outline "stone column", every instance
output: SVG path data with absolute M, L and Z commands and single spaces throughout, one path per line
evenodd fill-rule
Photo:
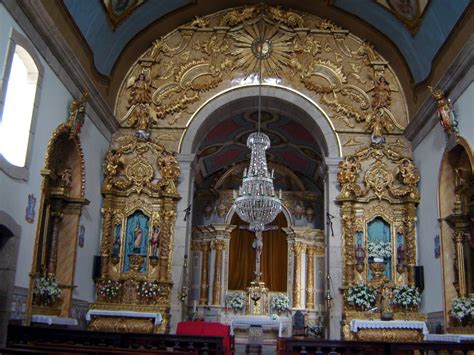
M 220 305 L 221 292 L 222 282 L 222 261 L 223 251 L 225 247 L 225 240 L 215 240 L 212 244 L 212 246 L 215 251 L 215 258 L 214 275 L 213 290 L 212 305 Z
M 306 308 L 310 309 L 314 309 L 314 256 L 316 248 L 313 246 L 308 246 L 306 250 L 306 255 L 307 259 L 306 266 Z
M 203 242 L 201 245 L 202 258 L 201 271 L 201 290 L 199 304 L 202 305 L 206 305 L 208 301 L 208 260 L 209 246 L 209 242 Z
M 302 290 L 301 281 L 302 272 L 301 267 L 301 258 L 302 254 L 305 250 L 306 246 L 304 244 L 297 242 L 293 242 L 294 262 L 294 269 L 293 292 L 293 308 L 303 308 L 301 300 L 301 288 Z
M 329 318 L 329 339 L 333 340 L 337 340 L 341 338 L 340 326 L 342 318 L 343 306 L 343 298 L 341 292 L 332 292 L 332 290 L 339 290 L 342 286 L 342 276 L 343 272 L 342 261 L 342 254 L 341 250 L 342 246 L 341 228 L 340 211 L 339 206 L 334 202 L 339 193 L 337 177 L 338 164 L 341 158 L 337 157 L 325 157 L 325 164 L 327 169 L 325 177 L 325 195 L 326 213 L 325 217 L 326 235 L 325 239 L 328 247 L 326 250 L 326 258 L 327 266 L 325 269 L 328 274 L 330 286 L 329 291 L 332 298 L 329 308 L 326 308 L 327 314 Z M 332 226 L 333 235 L 332 235 L 330 226 Z M 330 221 L 328 216 L 331 217 Z

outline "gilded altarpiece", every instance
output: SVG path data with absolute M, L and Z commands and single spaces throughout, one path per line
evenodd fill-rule
M 344 266 L 343 289 L 361 280 L 369 281 L 368 261 L 363 257 L 356 270 L 356 246 L 367 244 L 368 223 L 379 220 L 389 232 L 392 254 L 390 267 L 391 285 L 412 284 L 416 255 L 415 229 L 416 211 L 419 195 L 416 187 L 419 177 L 413 164 L 410 144 L 403 136 L 403 131 L 408 123 L 408 113 L 404 93 L 396 75 L 388 63 L 371 44 L 328 20 L 294 10 L 262 4 L 227 9 L 205 17 L 198 17 L 157 40 L 139 57 L 122 82 L 116 101 L 115 113 L 124 133 L 136 131 L 143 139 L 152 135 L 169 150 L 180 151 L 187 136 L 189 127 L 198 111 L 218 96 L 244 86 L 255 85 L 258 60 L 252 50 L 254 41 L 262 37 L 268 40 L 267 54 L 262 62 L 263 85 L 276 87 L 301 94 L 321 111 L 331 127 L 337 142 L 338 156 L 346 156 L 341 164 L 338 180 L 341 186 L 341 193 L 337 200 L 341 207 L 343 230 L 343 258 Z M 202 273 L 200 304 L 208 302 L 209 273 Z M 344 304 L 345 330 L 351 317 L 365 317 Z M 210 262 L 208 252 L 212 246 L 204 242 L 202 262 L 206 267 Z M 297 247 L 289 250 L 289 257 L 300 254 L 302 259 L 305 253 Z M 404 250 L 403 258 L 398 257 L 397 248 Z M 331 204 L 336 196 L 330 195 Z
M 167 332 L 169 325 L 170 295 L 173 284 L 171 272 L 174 231 L 176 216 L 176 205 L 179 198 L 176 187 L 180 171 L 175 155 L 149 136 L 145 137 L 137 132 L 136 135 L 119 134 L 113 141 L 104 159 L 104 179 L 102 190 L 104 196 L 102 238 L 100 248 L 102 265 L 100 277 L 96 280 L 97 302 L 91 305 L 91 310 L 112 311 L 108 316 L 93 315 L 89 328 L 95 330 L 138 332 Z M 159 325 L 149 319 L 131 315 L 124 317 L 119 315 L 125 312 L 161 314 L 162 320 Z
M 373 143 L 370 147 L 364 148 L 346 157 L 340 163 L 337 177 L 341 190 L 337 200 L 341 207 L 343 235 L 343 258 L 344 262 L 343 287 L 345 294 L 351 286 L 363 284 L 376 289 L 377 299 L 372 311 L 363 311 L 352 305 L 345 298 L 343 334 L 346 339 L 372 340 L 376 339 L 393 341 L 420 340 L 420 333 L 414 332 L 409 333 L 385 329 L 375 334 L 362 333 L 355 335 L 349 331 L 349 322 L 354 319 L 383 319 L 388 315 L 395 320 L 424 320 L 417 308 L 402 309 L 392 305 L 393 290 L 403 285 L 414 286 L 415 281 L 414 274 L 416 263 L 416 209 L 420 196 L 417 185 L 420 178 L 412 160 L 389 145 Z M 382 245 L 385 251 L 379 253 L 385 257 L 373 257 L 372 245 Z

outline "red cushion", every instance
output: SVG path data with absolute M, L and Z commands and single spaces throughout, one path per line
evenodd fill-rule
M 225 324 L 214 322 L 190 321 L 183 322 L 179 322 L 177 325 L 176 335 L 186 335 L 209 336 L 220 336 L 224 338 L 224 346 L 226 350 L 226 354 L 230 354 L 230 326 Z

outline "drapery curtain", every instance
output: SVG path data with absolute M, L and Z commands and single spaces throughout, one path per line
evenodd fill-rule
M 272 291 L 276 291 L 287 292 L 287 245 L 286 234 L 281 228 L 287 226 L 286 218 L 281 212 L 271 224 L 266 226 L 266 229 L 263 233 L 263 247 L 261 264 L 262 278 L 266 286 Z M 252 243 L 254 239 L 254 233 L 248 230 L 248 224 L 244 222 L 235 214 L 231 223 L 237 226 L 231 234 L 229 264 L 229 283 L 228 288 L 231 290 L 245 290 L 255 278 L 255 251 L 252 247 Z

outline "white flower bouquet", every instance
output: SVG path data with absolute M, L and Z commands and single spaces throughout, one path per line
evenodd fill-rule
M 243 294 L 241 293 L 229 293 L 226 297 L 226 304 L 235 312 L 240 312 L 244 310 L 245 306 L 245 298 Z
M 457 297 L 452 300 L 451 309 L 451 316 L 456 319 L 460 321 L 469 317 L 474 318 L 474 298 L 465 298 Z
M 137 291 L 141 299 L 147 303 L 148 304 L 152 303 L 152 302 L 156 303 L 157 298 L 159 291 L 159 286 L 157 282 L 151 282 L 145 281 L 138 285 L 137 287 Z
M 111 300 L 115 298 L 119 293 L 121 287 L 121 283 L 119 281 L 115 281 L 108 279 L 110 280 L 102 280 L 98 281 L 96 286 L 97 288 L 97 294 L 100 298 L 105 299 Z
M 290 308 L 289 299 L 287 295 L 285 294 L 278 294 L 274 296 L 273 296 L 271 300 L 271 305 L 270 303 L 271 310 L 275 311 L 279 314 L 280 314 L 289 310 Z
M 34 297 L 45 306 L 55 302 L 60 297 L 62 292 L 58 284 L 54 275 L 45 275 L 43 276 L 39 276 L 34 279 L 33 292 Z
M 348 303 L 357 307 L 363 310 L 369 310 L 375 305 L 376 301 L 377 293 L 375 287 L 370 287 L 364 284 L 358 284 L 360 285 L 355 285 L 351 287 L 347 290 L 346 299 Z
M 421 302 L 421 297 L 420 293 L 416 287 L 412 287 L 404 285 L 395 288 L 393 294 L 393 298 L 392 302 L 393 304 L 405 307 L 414 306 L 418 306 Z
M 371 258 L 387 258 L 391 257 L 391 247 L 390 242 L 384 242 L 381 241 L 377 242 L 369 242 L 368 245 L 368 257 Z
M 309 324 L 308 327 L 308 331 L 312 334 L 317 337 L 322 337 L 324 334 L 324 326 L 320 323 L 316 323 L 312 324 Z

